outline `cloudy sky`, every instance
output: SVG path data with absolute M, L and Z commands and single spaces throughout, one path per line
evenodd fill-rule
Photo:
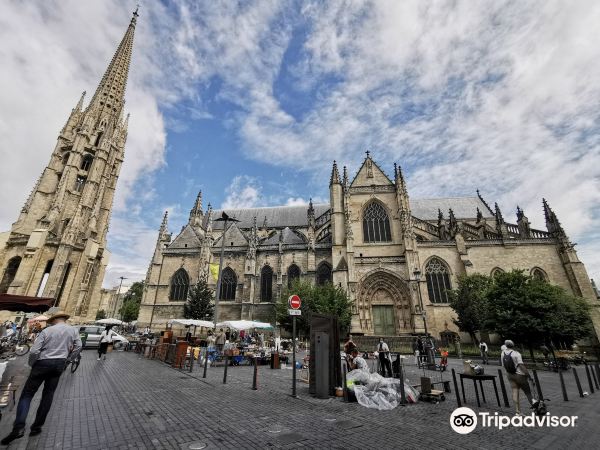
M 164 209 L 170 212 L 170 231 L 180 231 L 199 189 L 214 207 L 257 206 L 306 203 L 309 197 L 326 200 L 332 159 L 356 170 L 367 148 L 389 174 L 395 161 L 404 167 L 412 197 L 473 195 L 478 187 L 490 204 L 497 200 L 507 220 L 514 222 L 517 204 L 523 208 L 535 227 L 544 229 L 541 201 L 544 196 L 557 213 L 593 277 L 600 278 L 600 2 L 590 1 L 326 1 L 183 1 L 141 2 L 125 109 L 131 113 L 129 137 L 109 234 L 109 247 L 113 254 L 105 286 L 114 285 L 118 276 L 143 280 Z M 130 20 L 136 1 L 5 1 L 0 2 L 0 156 L 0 230 L 9 229 L 49 157 L 59 131 L 83 90 L 94 91 Z

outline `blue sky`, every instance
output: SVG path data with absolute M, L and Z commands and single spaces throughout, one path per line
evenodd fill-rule
M 307 203 L 309 197 L 326 201 L 332 159 L 348 165 L 353 174 L 368 148 L 384 170 L 391 174 L 394 161 L 402 165 L 413 197 L 473 195 L 478 187 L 489 203 L 498 202 L 507 220 L 514 221 L 517 204 L 523 208 L 535 227 L 544 229 L 541 199 L 546 197 L 575 243 L 592 276 L 600 278 L 600 132 L 600 27 L 600 6 L 597 2 L 345 1 L 175 1 L 141 3 L 125 109 L 131 112 L 130 131 L 109 234 L 109 247 L 113 254 L 105 285 L 113 285 L 118 276 L 143 279 L 164 209 L 170 212 L 170 230 L 177 232 L 184 223 L 199 189 L 214 207 L 255 206 Z M 93 92 L 129 22 L 135 1 L 43 1 L 0 2 L 0 58 L 5 62 L 0 81 L 11 88 L 0 91 L 0 131 L 4 140 L 0 173 L 0 229 L 8 229 L 49 157 L 59 130 L 82 90 Z

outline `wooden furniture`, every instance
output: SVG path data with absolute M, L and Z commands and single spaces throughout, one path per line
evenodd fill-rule
M 497 387 L 496 382 L 496 375 L 473 375 L 461 373 L 460 378 L 463 401 L 464 404 L 466 401 L 464 387 L 464 379 L 472 379 L 476 395 L 477 403 L 478 407 L 482 407 L 481 406 L 478 389 L 477 382 L 479 382 L 479 388 L 481 389 L 481 393 L 483 402 L 487 402 L 486 401 L 485 395 L 482 383 L 484 381 L 492 381 L 498 405 L 501 406 Z

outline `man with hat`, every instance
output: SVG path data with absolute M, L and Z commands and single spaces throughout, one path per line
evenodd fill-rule
M 49 326 L 39 333 L 30 351 L 29 364 L 32 368 L 19 399 L 16 416 L 12 431 L 0 443 L 6 445 L 16 439 L 23 437 L 27 418 L 31 402 L 40 386 L 44 382 L 44 387 L 41 399 L 34 422 L 31 427 L 30 437 L 40 434 L 48 413 L 51 407 L 54 394 L 67 359 L 70 353 L 80 351 L 82 346 L 78 331 L 65 322 L 70 316 L 63 311 L 58 311 L 47 320 Z

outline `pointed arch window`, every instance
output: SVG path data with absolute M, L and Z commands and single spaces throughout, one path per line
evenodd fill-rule
M 291 264 L 293 265 L 290 265 L 287 272 L 288 280 L 288 288 L 291 288 L 295 280 L 299 280 L 301 274 L 300 269 L 296 264 Z
M 548 279 L 547 274 L 541 269 L 537 267 L 536 267 L 532 269 L 531 274 L 532 277 L 537 280 L 546 282 Z
M 363 239 L 365 243 L 386 242 L 391 242 L 391 231 L 389 217 L 384 207 L 378 201 L 372 201 L 365 209 L 363 215 Z
M 186 271 L 182 268 L 181 268 L 175 272 L 171 279 L 170 293 L 169 298 L 172 301 L 183 301 L 187 300 L 190 283 L 189 276 Z
M 260 300 L 263 302 L 272 302 L 272 289 L 273 271 L 270 266 L 265 265 L 261 271 L 261 283 Z
M 3 275 L 2 280 L 0 283 L 0 293 L 6 293 L 14 279 L 21 262 L 22 257 L 16 256 L 9 260 Z
M 451 290 L 450 275 L 447 265 L 440 259 L 434 256 L 427 264 L 425 268 L 427 286 L 428 290 L 429 298 L 432 303 L 449 303 L 448 294 L 448 290 Z
M 84 171 L 89 171 L 89 170 L 91 167 L 93 160 L 93 156 L 89 154 L 87 154 L 83 157 L 80 169 Z
M 76 192 L 82 192 L 84 186 L 86 181 L 86 177 L 78 175 L 76 179 L 75 186 L 74 185 L 75 191 Z
M 324 285 L 332 282 L 332 268 L 328 263 L 324 262 L 318 266 L 316 275 L 317 279 L 317 285 Z
M 223 270 L 221 282 L 221 286 L 219 299 L 224 300 L 235 300 L 236 291 L 237 283 L 237 277 L 235 273 L 231 268 L 228 267 Z

